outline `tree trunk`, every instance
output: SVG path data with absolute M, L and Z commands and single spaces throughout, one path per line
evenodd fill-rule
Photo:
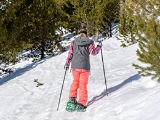
M 113 24 L 109 23 L 109 37 L 112 37 L 112 25 Z
M 131 32 L 131 43 L 134 44 L 134 37 L 132 31 Z
M 95 42 L 97 42 L 99 38 L 99 33 L 98 29 L 96 29 L 95 36 Z
M 67 51 L 63 48 L 65 47 L 61 47 L 63 46 L 59 43 L 57 43 L 57 46 L 60 51 L 61 52 Z
M 42 40 L 41 45 L 41 59 L 42 59 L 46 56 L 44 55 L 45 49 L 45 45 L 44 40 Z

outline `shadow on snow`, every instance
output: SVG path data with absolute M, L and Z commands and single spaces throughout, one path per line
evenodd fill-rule
M 109 94 L 107 93 L 111 93 L 116 91 L 124 86 L 130 82 L 137 80 L 138 80 L 142 77 L 138 74 L 136 74 L 132 76 L 127 79 L 121 83 L 115 86 L 108 89 L 108 91 L 104 90 L 106 91 L 104 91 L 99 95 L 94 97 L 88 102 L 87 106 L 89 106 L 94 103 L 94 102 L 99 100 L 106 96 L 107 95 Z
M 26 72 L 34 68 L 38 65 L 44 62 L 48 59 L 52 57 L 48 57 L 48 58 L 43 59 L 37 62 L 31 63 L 31 64 L 26 66 L 26 67 L 19 69 L 12 73 L 8 75 L 1 79 L 0 80 L 0 86 L 9 81 L 19 76 L 24 74 Z

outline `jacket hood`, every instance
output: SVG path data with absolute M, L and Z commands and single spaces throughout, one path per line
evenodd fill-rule
M 93 41 L 86 37 L 78 37 L 74 40 L 75 44 L 82 46 L 85 45 L 88 45 L 92 43 Z

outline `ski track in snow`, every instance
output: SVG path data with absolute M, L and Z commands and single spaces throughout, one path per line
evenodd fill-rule
M 143 120 L 160 120 L 160 110 L 159 106 L 160 85 L 156 82 L 151 80 L 150 77 L 144 78 L 139 75 L 136 70 L 132 67 L 132 63 L 138 63 L 135 51 L 137 47 L 137 44 L 130 46 L 126 48 L 120 48 L 120 41 L 116 41 L 116 38 L 112 37 L 114 38 L 107 39 L 103 41 L 103 53 L 107 83 L 109 95 L 107 95 L 103 73 L 101 54 L 99 54 L 96 56 L 91 56 L 91 74 L 89 80 L 88 86 L 88 90 L 89 98 L 87 111 L 83 113 L 76 112 L 70 113 L 65 111 L 65 107 L 68 100 L 69 87 L 72 81 L 72 76 L 70 70 L 67 71 L 66 77 L 59 107 L 59 109 L 57 112 L 57 106 L 64 74 L 64 70 L 63 68 L 68 51 L 54 57 L 41 61 L 34 65 L 29 66 L 25 72 L 25 68 L 12 75 L 7 78 L 3 78 L 8 81 L 3 83 L 2 83 L 0 87 L 0 104 L 1 108 L 0 113 L 0 120 Z M 33 79 L 38 79 L 39 82 L 45 84 L 43 86 L 37 87 Z

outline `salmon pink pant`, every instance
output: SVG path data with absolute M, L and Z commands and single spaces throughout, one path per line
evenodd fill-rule
M 72 69 L 73 81 L 70 87 L 69 97 L 73 97 L 77 98 L 77 93 L 79 88 L 79 96 L 78 96 L 79 98 L 78 103 L 80 103 L 84 105 L 86 105 L 86 104 L 88 100 L 88 93 L 87 88 L 88 80 L 90 72 L 86 70 L 82 69 L 74 69 L 73 71 Z

